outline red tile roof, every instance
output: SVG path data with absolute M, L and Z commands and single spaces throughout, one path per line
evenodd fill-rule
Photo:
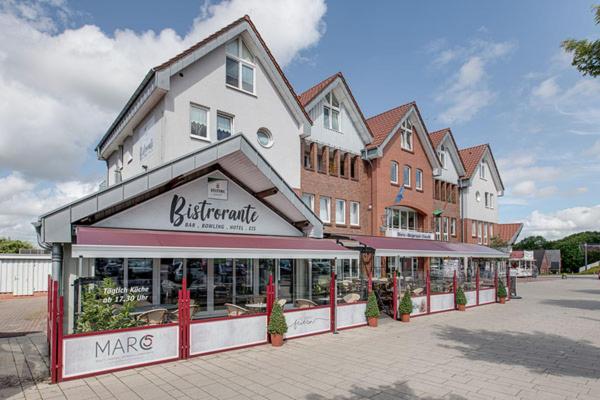
M 496 227 L 496 231 L 495 233 L 497 237 L 506 242 L 510 245 L 514 244 L 523 227 L 523 223 L 507 223 L 505 224 L 498 224 Z
M 445 136 L 451 130 L 448 128 L 444 128 L 444 129 L 430 133 L 429 136 L 434 147 L 435 148 L 437 148 Z
M 323 80 L 299 95 L 298 98 L 301 104 L 305 107 L 309 103 L 316 97 L 332 82 L 339 76 L 342 76 L 341 72 L 339 72 Z
M 460 156 L 463 163 L 465 167 L 466 173 L 467 178 L 473 177 L 472 176 L 480 162 L 486 150 L 490 146 L 487 144 L 484 144 L 460 150 L 459 151 Z
M 413 102 L 407 103 L 367 119 L 367 123 L 373 135 L 374 139 L 369 147 L 378 146 L 382 144 L 391 131 L 408 112 L 417 103 Z

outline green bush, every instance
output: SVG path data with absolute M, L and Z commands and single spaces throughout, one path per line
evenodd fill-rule
M 399 306 L 399 313 L 402 314 L 411 314 L 413 309 L 413 305 L 410 290 L 408 287 L 403 296 Z
M 136 302 L 134 301 L 127 301 L 123 303 L 121 307 L 116 308 L 114 303 L 110 300 L 115 296 L 105 289 L 114 289 L 117 287 L 115 282 L 111 278 L 106 278 L 99 284 L 90 284 L 82 290 L 82 311 L 77 319 L 76 332 L 92 332 L 118 329 L 134 327 L 141 324 L 130 314 Z
M 456 294 L 456 301 L 457 305 L 466 305 L 467 303 L 467 299 L 463 290 L 462 287 L 459 286 L 457 289 Z
M 375 294 L 372 290 L 368 296 L 368 300 L 365 312 L 365 316 L 368 318 L 378 318 L 380 314 L 380 312 Z
M 275 301 L 272 310 L 268 326 L 268 330 L 269 334 L 284 335 L 287 331 L 288 328 L 283 311 L 282 306 Z
M 506 288 L 503 282 L 504 281 L 498 280 L 497 296 L 500 298 L 505 298 L 507 297 L 507 293 Z

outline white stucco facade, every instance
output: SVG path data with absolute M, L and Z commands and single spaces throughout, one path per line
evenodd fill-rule
M 444 139 L 438 146 L 436 150 L 438 154 L 442 154 L 445 161 L 444 165 L 442 165 L 441 172 L 436 178 L 436 179 L 453 184 L 458 184 L 459 175 L 457 163 L 458 161 L 457 157 L 457 153 L 452 154 L 451 147 L 451 139 L 449 135 L 446 135 Z
M 301 159 L 300 138 L 303 128 L 284 100 L 279 90 L 265 71 L 265 67 L 258 57 L 255 58 L 255 78 L 254 95 L 226 85 L 226 58 L 225 45 L 220 45 L 176 74 L 170 76 L 169 89 L 157 104 L 141 118 L 141 122 L 133 129 L 132 133 L 119 143 L 119 148 L 110 155 L 107 161 L 109 186 L 118 182 L 118 170 L 123 180 L 143 172 L 147 168 L 151 168 L 197 150 L 217 141 L 217 113 L 233 118 L 232 134 L 243 133 L 292 188 L 299 188 Z M 190 115 L 192 105 L 199 106 L 208 111 L 207 139 L 191 136 Z M 264 147 L 257 142 L 257 132 L 261 127 L 272 134 L 272 146 Z
M 488 151 L 482 159 L 486 166 L 486 175 L 483 179 L 480 172 L 482 163 L 480 162 L 469 182 L 469 186 L 461 188 L 461 195 L 463 218 L 468 219 L 495 223 L 499 223 L 498 212 L 498 197 L 502 195 L 502 190 L 498 185 L 490 169 L 494 164 Z M 486 193 L 493 195 L 491 203 L 487 208 L 485 203 Z

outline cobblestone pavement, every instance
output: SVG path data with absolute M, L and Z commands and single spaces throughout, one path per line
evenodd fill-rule
M 337 335 L 327 334 L 289 341 L 281 348 L 262 346 L 62 383 L 58 385 L 39 383 L 0 391 L 0 395 L 14 399 L 171 399 L 341 399 L 422 399 L 545 399 L 600 399 L 600 281 L 596 279 L 567 279 L 521 284 L 518 293 L 524 297 L 504 305 L 494 304 L 471 309 L 464 313 L 454 312 L 415 318 L 408 324 L 382 319 L 379 329 L 361 328 L 344 331 Z
M 33 332 L 45 332 L 46 326 L 47 296 L 28 296 L 26 297 L 19 297 L 7 299 L 0 299 L 0 338 L 4 337 L 21 335 Z

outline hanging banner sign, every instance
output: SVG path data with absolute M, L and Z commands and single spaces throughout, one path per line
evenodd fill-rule
M 66 378 L 102 372 L 104 371 L 178 358 L 179 352 L 179 326 L 168 326 L 147 329 L 131 330 L 103 334 L 68 337 L 63 338 L 63 377 Z

